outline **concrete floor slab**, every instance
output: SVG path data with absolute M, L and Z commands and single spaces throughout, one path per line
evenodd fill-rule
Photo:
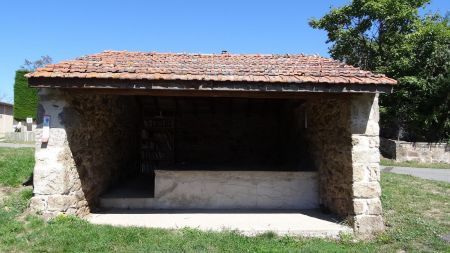
M 95 224 L 101 224 L 119 226 L 129 226 L 170 229 L 191 228 L 207 231 L 214 231 L 235 230 L 244 235 L 251 236 L 267 232 L 274 232 L 280 235 L 289 235 L 311 237 L 317 237 L 338 238 L 341 233 L 353 233 L 350 227 L 333 222 L 330 217 L 317 212 L 307 211 L 306 213 L 302 212 L 275 212 L 271 213 L 251 212 L 193 212 L 149 211 L 147 212 L 135 210 L 116 210 L 103 213 L 95 213 L 88 216 L 87 220 Z

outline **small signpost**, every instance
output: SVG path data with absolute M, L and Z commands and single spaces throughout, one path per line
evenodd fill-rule
M 27 131 L 32 131 L 32 129 L 33 119 L 31 117 L 27 117 L 26 119 L 27 127 Z

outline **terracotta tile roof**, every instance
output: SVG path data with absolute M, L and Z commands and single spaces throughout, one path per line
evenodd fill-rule
M 30 78 L 44 77 L 101 79 L 109 78 L 131 80 L 192 80 L 215 81 L 234 81 L 280 83 L 295 83 L 358 84 L 395 85 L 396 81 L 383 75 L 361 70 L 334 60 L 317 56 L 293 55 L 232 54 L 201 54 L 138 52 L 116 51 L 106 51 L 101 53 L 84 56 L 76 59 L 49 65 L 27 75 Z

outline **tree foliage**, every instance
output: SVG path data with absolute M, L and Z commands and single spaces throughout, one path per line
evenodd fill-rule
M 35 61 L 31 61 L 25 58 L 24 65 L 21 66 L 21 69 L 31 71 L 29 72 L 33 71 L 38 68 L 43 67 L 46 65 L 51 64 L 53 60 L 50 56 L 46 55 L 45 56 L 41 56 L 41 58 Z
M 26 70 L 17 70 L 16 73 L 14 88 L 14 118 L 17 120 L 24 120 L 28 117 L 33 117 L 31 118 L 36 119 L 37 111 L 38 98 L 37 93 L 37 89 L 32 88 L 28 87 L 28 80 L 24 75 L 30 72 Z
M 426 6 L 431 0 L 353 0 L 350 4 L 337 8 L 332 9 L 320 19 L 311 19 L 310 24 L 313 28 L 325 30 L 328 35 L 328 43 L 331 43 L 330 51 L 331 57 L 363 69 L 385 74 L 400 81 L 393 94 L 381 96 L 381 120 L 382 134 L 386 137 L 395 138 L 399 137 L 411 141 L 437 141 L 449 138 L 450 130 L 449 112 L 450 106 L 450 25 L 449 17 L 443 17 L 437 14 L 419 15 L 419 9 Z
M 43 67 L 48 64 L 52 63 L 52 58 L 49 56 L 41 56 L 41 58 L 35 61 L 31 61 L 26 59 L 20 70 L 16 71 L 16 74 L 14 88 L 14 118 L 17 120 L 24 120 L 28 117 L 33 117 L 31 118 L 36 119 L 37 113 L 38 97 L 37 93 L 37 89 L 29 87 L 27 78 L 24 76 L 28 73 L 33 71 L 38 68 Z

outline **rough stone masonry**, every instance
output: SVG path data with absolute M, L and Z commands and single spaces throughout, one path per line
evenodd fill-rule
M 48 218 L 63 213 L 81 216 L 87 215 L 95 208 L 99 195 L 120 177 L 120 168 L 124 162 L 134 161 L 137 152 L 132 147 L 136 146 L 133 129 L 137 116 L 133 115 L 134 97 L 113 95 L 77 95 L 54 89 L 42 88 L 39 92 L 40 99 L 36 149 L 36 163 L 34 171 L 34 195 L 30 208 Z M 324 208 L 348 220 L 358 235 L 369 236 L 384 229 L 380 197 L 381 191 L 380 186 L 378 120 L 378 94 L 352 94 L 336 99 L 325 98 L 307 100 L 306 105 L 308 116 L 308 127 L 306 131 L 306 138 L 319 174 L 320 202 Z M 48 144 L 41 144 L 42 124 L 43 115 L 51 116 L 50 138 Z
M 136 111 L 133 97 L 119 96 L 109 96 L 73 95 L 56 90 L 46 89 L 40 89 L 39 93 L 40 101 L 38 111 L 38 128 L 36 132 L 36 146 L 34 176 L 34 196 L 31 201 L 31 208 L 47 217 L 51 217 L 63 213 L 85 216 L 95 207 L 99 195 L 127 171 L 120 170 L 130 161 L 136 160 L 136 139 L 133 135 L 136 131 Z M 41 144 L 43 114 L 51 117 L 50 136 L 47 144 Z
M 379 159 L 379 118 L 378 95 L 368 94 L 353 95 L 350 99 L 324 99 L 306 104 L 309 117 L 308 122 L 307 136 L 311 152 L 319 172 L 320 184 L 320 200 L 323 207 L 331 212 L 347 218 L 349 223 L 353 226 L 356 233 L 364 236 L 373 234 L 382 231 L 384 227 L 380 197 L 381 193 Z

